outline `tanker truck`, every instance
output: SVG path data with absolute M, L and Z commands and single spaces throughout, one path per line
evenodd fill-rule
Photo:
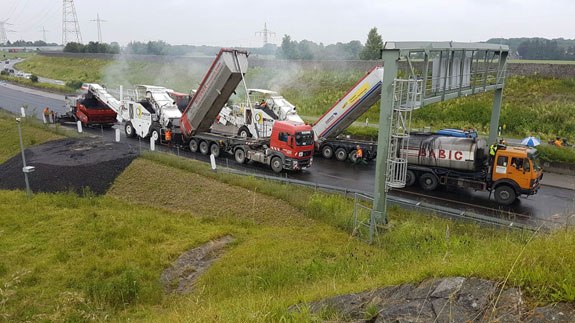
M 494 195 L 496 202 L 502 205 L 508 205 L 514 202 L 516 198 L 522 195 L 528 196 L 536 194 L 539 188 L 543 173 L 537 158 L 538 154 L 536 148 L 499 145 L 494 158 L 489 153 L 489 147 L 484 140 L 477 138 L 466 138 L 450 137 L 429 133 L 419 133 L 410 135 L 407 152 L 408 165 L 407 169 L 406 186 L 411 186 L 418 182 L 421 188 L 428 191 L 435 190 L 439 185 L 470 189 L 477 191 L 487 191 Z

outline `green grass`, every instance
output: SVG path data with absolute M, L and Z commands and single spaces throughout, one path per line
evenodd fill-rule
M 11 53 L 7 51 L 9 50 L 4 50 L 0 48 L 0 58 L 3 62 L 4 60 L 4 55 L 5 55 L 7 59 L 22 58 L 28 58 L 36 55 L 36 53 L 34 52 L 25 52 Z
M 571 163 L 575 163 L 575 148 L 569 147 L 559 147 L 547 145 L 540 145 L 536 147 L 539 152 L 541 160 L 549 161 Z
M 20 152 L 20 148 L 16 116 L 4 111 L 0 111 L 0 163 L 2 163 Z M 25 148 L 45 142 L 61 138 L 63 138 L 65 133 L 55 127 L 46 127 L 39 121 L 31 117 L 22 119 L 22 135 Z
M 81 198 L 70 194 L 37 194 L 28 202 L 23 192 L 0 191 L 0 250 L 3 256 L 0 266 L 0 284 L 5 287 L 0 296 L 0 315 L 8 320 L 78 320 L 95 319 L 163 321 L 274 321 L 283 320 L 310 321 L 310 314 L 288 314 L 287 307 L 293 304 L 383 286 L 418 281 L 435 276 L 475 276 L 503 281 L 517 259 L 516 269 L 511 272 L 509 285 L 521 287 L 534 302 L 574 301 L 575 295 L 571 287 L 575 284 L 575 231 L 565 230 L 549 235 L 538 234 L 530 243 L 531 232 L 499 231 L 394 209 L 390 213 L 390 225 L 383 229 L 380 246 L 369 246 L 350 237 L 353 201 L 340 196 L 320 193 L 313 190 L 211 171 L 207 164 L 164 154 L 148 153 L 131 165 L 116 181 L 106 196 Z M 158 282 L 161 271 L 186 250 L 225 234 L 232 234 L 237 240 L 227 248 L 227 253 L 199 279 L 194 293 L 188 296 L 164 296 Z
M 14 83 L 43 90 L 47 90 L 52 92 L 71 93 L 77 91 L 69 87 L 60 85 L 47 83 L 33 82 L 30 79 L 8 75 L 0 75 L 0 81 L 4 80 L 9 83 Z

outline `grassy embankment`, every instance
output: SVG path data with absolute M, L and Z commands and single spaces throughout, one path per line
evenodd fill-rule
M 0 191 L 0 252 L 3 256 L 0 265 L 0 317 L 6 320 L 58 320 L 77 321 L 93 319 L 171 321 L 276 321 L 283 318 L 309 322 L 308 314 L 297 315 L 286 312 L 288 305 L 386 285 L 420 281 L 428 277 L 464 275 L 502 280 L 509 274 L 508 285 L 519 286 L 529 295 L 532 302 L 575 301 L 575 277 L 572 272 L 575 262 L 575 231 L 565 230 L 549 235 L 491 230 L 474 225 L 453 222 L 394 209 L 390 215 L 391 224 L 383 230 L 380 246 L 369 246 L 349 237 L 352 202 L 341 197 L 249 178 L 212 172 L 206 164 L 163 154 L 147 154 L 130 166 L 116 181 L 106 196 L 80 198 L 69 194 L 37 194 L 28 202 L 23 192 Z M 227 254 L 200 278 L 193 294 L 186 296 L 164 296 L 159 283 L 160 273 L 184 251 L 226 234 L 232 234 L 237 240 L 227 247 Z M 14 137 L 0 137 L 0 146 L 13 147 Z M 167 188 L 157 183 L 171 183 Z

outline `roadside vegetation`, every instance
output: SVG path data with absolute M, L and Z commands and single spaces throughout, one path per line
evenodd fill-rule
M 542 145 L 536 146 L 539 152 L 540 158 L 545 161 L 561 162 L 568 163 L 575 163 L 575 148 L 571 147 L 559 147 L 548 145 Z
M 5 81 L 11 83 L 15 83 L 22 86 L 35 88 L 52 92 L 68 93 L 72 93 L 76 91 L 76 89 L 68 86 L 56 85 L 58 84 L 42 83 L 38 82 L 37 76 L 34 75 L 29 79 L 22 77 L 18 77 L 10 75 L 2 74 L 0 76 L 0 81 Z
M 350 236 L 354 229 L 352 223 L 353 199 L 305 188 L 212 171 L 205 163 L 160 153 L 145 153 L 124 171 L 105 196 L 78 196 L 70 193 L 35 194 L 30 202 L 23 191 L 0 191 L 0 252 L 3 256 L 0 265 L 0 317 L 8 321 L 152 320 L 157 321 L 276 321 L 281 320 L 310 321 L 308 314 L 294 314 L 287 311 L 289 305 L 382 286 L 414 282 L 437 276 L 474 276 L 503 281 L 509 274 L 508 285 L 521 287 L 535 303 L 575 301 L 575 278 L 570 271 L 575 265 L 575 232 L 568 228 L 551 234 L 498 230 L 441 219 L 431 215 L 391 209 L 389 226 L 380 228 L 378 244 L 370 246 Z M 183 252 L 229 233 L 237 240 L 226 247 L 226 254 L 197 281 L 193 294 L 184 296 L 164 295 L 159 280 L 161 273 Z M 20 152 L 14 115 L 5 114 L 0 116 L 0 129 L 7 129 L 0 138 L 2 161 Z M 27 120 L 24 127 L 27 146 L 60 137 L 40 124 Z

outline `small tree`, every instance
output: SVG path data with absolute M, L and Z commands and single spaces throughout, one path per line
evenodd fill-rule
M 367 40 L 365 46 L 359 55 L 360 59 L 365 60 L 373 60 L 381 58 L 381 50 L 383 46 L 382 36 L 377 32 L 377 28 L 375 27 L 369 31 Z
M 30 81 L 34 83 L 37 83 L 38 81 L 38 76 L 34 75 L 31 75 L 30 77 Z

